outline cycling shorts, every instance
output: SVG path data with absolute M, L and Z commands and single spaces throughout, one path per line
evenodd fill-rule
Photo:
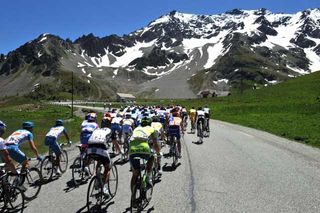
M 151 158 L 151 155 L 150 154 L 134 153 L 136 154 L 132 154 L 129 156 L 129 160 L 131 165 L 134 170 L 139 170 L 140 168 L 140 161 L 141 161 L 140 159 L 136 159 L 137 157 L 143 159 L 147 161 Z
M 14 144 L 7 144 L 7 149 L 9 153 L 9 155 L 12 159 L 21 164 L 26 160 L 27 160 L 27 158 L 25 154 L 20 150 L 18 145 Z
M 120 135 L 122 132 L 122 128 L 120 124 L 113 123 L 112 125 L 111 123 L 111 129 L 112 133 L 111 134 L 111 138 L 112 140 L 116 140 L 117 138 L 117 131 Z
M 81 144 L 87 145 L 88 143 L 88 141 L 92 134 L 92 132 L 81 132 L 80 136 L 80 140 Z
M 104 144 L 89 144 L 88 148 L 87 149 L 87 154 L 89 158 L 96 160 L 100 162 L 104 165 L 108 165 L 111 166 L 111 163 L 110 156 L 106 147 Z
M 171 138 L 171 136 L 176 136 L 177 140 L 180 140 L 181 136 L 180 131 L 180 126 L 169 126 L 168 133 L 168 134 Z
M 125 133 L 131 134 L 132 132 L 132 126 L 130 125 L 123 125 L 122 128 L 122 132 Z
M 49 136 L 48 135 L 45 139 L 45 145 L 48 146 L 49 146 L 49 147 L 57 156 L 61 154 L 61 149 L 59 144 L 58 143 L 57 138 Z

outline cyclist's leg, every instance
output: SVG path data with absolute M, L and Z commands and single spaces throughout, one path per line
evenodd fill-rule
M 15 174 L 17 173 L 14 165 L 12 162 L 11 158 L 9 156 L 9 152 L 6 150 L 0 150 L 0 153 L 1 157 L 5 163 L 6 169 L 6 170 L 11 172 Z
M 139 173 L 140 164 L 139 160 L 134 158 L 134 157 L 138 157 L 140 155 L 138 154 L 132 154 L 129 156 L 129 160 L 132 170 L 132 175 L 130 184 L 131 188 L 131 192 L 133 192 L 133 186 L 136 184 Z
M 29 167 L 29 163 L 25 154 L 19 149 L 18 145 L 9 145 L 8 147 L 7 145 L 7 149 L 9 153 L 9 155 L 10 157 L 17 162 L 22 165 L 22 170 L 24 170 Z
M 54 164 L 58 169 L 60 165 L 60 158 L 62 151 L 61 153 L 61 149 L 60 145 L 59 145 L 57 140 L 54 140 L 54 142 L 53 140 L 49 146 L 51 150 L 55 153 L 56 157 Z

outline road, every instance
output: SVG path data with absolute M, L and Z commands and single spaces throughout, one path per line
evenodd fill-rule
M 163 158 L 163 164 L 164 173 L 161 182 L 155 185 L 152 201 L 145 212 L 257 212 L 320 212 L 320 151 L 316 149 L 281 138 L 264 132 L 219 121 L 210 120 L 210 125 L 213 130 L 209 138 L 206 138 L 202 146 L 192 143 L 198 140 L 194 134 L 185 134 L 183 141 L 183 147 L 181 165 L 172 172 L 171 167 L 171 159 Z M 28 203 L 25 212 L 86 212 L 86 194 L 88 183 L 76 188 L 72 187 L 71 180 L 71 170 L 69 169 L 62 177 L 43 186 L 38 198 Z M 119 179 L 119 185 L 117 195 L 107 208 L 107 212 L 127 212 L 130 202 L 130 192 L 129 187 L 130 175 L 128 163 L 123 165 L 118 165 Z M 70 164 L 79 151 L 75 149 L 69 150 Z M 165 148 L 162 152 L 167 153 L 169 149 Z

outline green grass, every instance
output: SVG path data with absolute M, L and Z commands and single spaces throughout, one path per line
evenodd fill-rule
M 159 104 L 164 105 L 178 103 L 184 105 L 189 108 L 193 106 L 197 107 L 207 105 L 211 108 L 212 114 L 212 118 L 259 129 L 281 136 L 320 148 L 320 71 L 312 74 L 293 79 L 280 84 L 256 90 L 252 90 L 244 91 L 243 94 L 232 95 L 228 97 L 190 100 L 164 100 L 160 102 L 159 100 L 140 101 L 141 104 Z
M 81 118 L 75 117 L 72 119 L 70 119 L 70 108 L 66 107 L 61 107 L 43 104 L 42 102 L 37 104 L 33 102 L 26 104 L 25 105 L 26 101 L 23 97 L 18 99 L 12 100 L 1 104 L 0 113 L 0 120 L 4 121 L 7 125 L 6 133 L 4 134 L 3 138 L 7 137 L 14 131 L 21 128 L 22 123 L 25 121 L 33 121 L 35 125 L 34 132 L 34 140 L 37 147 L 40 152 L 44 153 L 48 151 L 46 146 L 44 144 L 44 139 L 46 134 L 49 130 L 55 123 L 58 118 L 61 118 L 65 120 L 65 127 L 67 128 L 69 136 L 73 142 L 79 141 Z M 34 156 L 30 149 L 30 146 L 27 144 L 22 145 L 22 150 L 29 156 Z M 63 135 L 59 142 L 64 142 L 65 140 Z

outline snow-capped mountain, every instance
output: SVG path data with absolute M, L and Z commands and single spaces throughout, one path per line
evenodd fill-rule
M 100 96 L 105 90 L 112 94 L 116 91 L 127 92 L 129 91 L 144 97 L 149 96 L 162 98 L 167 97 L 184 98 L 195 97 L 200 90 L 205 89 L 227 90 L 231 87 L 236 88 L 277 83 L 296 76 L 320 70 L 320 9 L 311 9 L 293 14 L 275 14 L 265 9 L 253 10 L 240 10 L 236 9 L 225 13 L 216 15 L 197 15 L 181 13 L 174 11 L 153 21 L 143 28 L 122 37 L 114 35 L 99 38 L 91 34 L 79 38 L 73 42 L 48 34 L 44 34 L 5 56 L 0 56 L 0 81 L 7 78 L 3 74 L 9 76 L 28 65 L 33 67 L 41 65 L 41 79 L 63 71 L 71 71 L 78 74 L 79 79 L 98 88 Z

